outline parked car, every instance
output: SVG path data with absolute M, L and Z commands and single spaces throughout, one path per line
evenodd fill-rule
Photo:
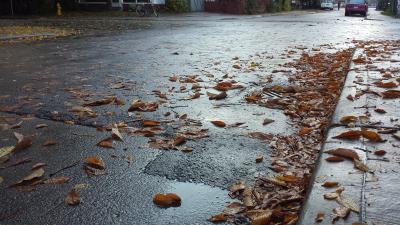
M 345 7 L 345 16 L 349 16 L 353 14 L 359 14 L 363 16 L 366 16 L 368 11 L 368 4 L 366 0 L 348 0 Z
M 333 0 L 321 0 L 321 9 L 328 9 L 333 10 Z

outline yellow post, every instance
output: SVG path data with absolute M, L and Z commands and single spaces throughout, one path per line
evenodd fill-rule
M 57 16 L 62 16 L 62 10 L 61 5 L 58 1 L 56 7 L 57 5 Z

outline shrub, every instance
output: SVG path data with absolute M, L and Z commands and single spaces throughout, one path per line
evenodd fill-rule
M 166 7 L 170 10 L 174 12 L 179 13 L 187 12 L 189 11 L 189 7 L 188 2 L 187 0 L 167 0 L 166 3 Z

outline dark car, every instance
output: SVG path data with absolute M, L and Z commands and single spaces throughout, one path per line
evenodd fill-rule
M 345 16 L 349 16 L 353 14 L 359 14 L 363 16 L 366 16 L 368 11 L 368 4 L 366 0 L 348 0 L 345 7 Z

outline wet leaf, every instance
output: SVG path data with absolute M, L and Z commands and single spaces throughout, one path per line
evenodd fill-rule
M 351 131 L 347 131 L 342 133 L 338 135 L 333 137 L 333 138 L 338 139 L 348 139 L 350 140 L 359 139 L 362 135 L 361 131 L 355 130 L 349 130 Z
M 113 138 L 107 137 L 109 138 L 106 138 L 97 143 L 96 145 L 100 147 L 107 148 L 113 148 Z
M 161 123 L 157 121 L 148 120 L 144 120 L 142 124 L 143 127 L 148 127 L 159 126 Z
M 334 224 L 338 219 L 343 218 L 341 219 L 346 219 L 350 213 L 351 210 L 349 208 L 343 207 L 338 207 L 333 209 L 333 214 L 332 223 Z
M 345 116 L 341 118 L 340 121 L 341 123 L 345 123 L 345 124 L 353 122 L 357 122 L 358 118 L 359 117 L 353 116 Z
M 221 92 L 217 94 L 211 93 L 210 92 L 206 92 L 207 96 L 209 97 L 209 100 L 218 100 L 225 99 L 227 97 L 227 93 L 224 91 Z
M 361 212 L 360 211 L 359 206 L 353 199 L 339 195 L 339 197 L 335 199 L 339 204 L 357 213 Z
M 49 140 L 45 141 L 42 145 L 43 146 L 50 146 L 55 145 L 58 143 L 54 140 Z
M 225 122 L 224 122 L 220 120 L 213 120 L 215 121 L 211 121 L 211 123 L 218 127 L 225 127 L 226 126 Z
M 322 186 L 325 187 L 329 187 L 327 188 L 333 187 L 337 187 L 339 183 L 337 182 L 327 181 L 323 183 Z
M 317 222 L 318 223 L 323 221 L 325 217 L 325 213 L 320 212 L 320 213 L 317 214 L 315 218 L 315 222 Z
M 69 177 L 65 176 L 61 176 L 57 177 L 53 177 L 48 179 L 43 182 L 45 184 L 62 184 L 67 183 L 70 179 Z
M 363 129 L 361 132 L 363 137 L 366 138 L 371 141 L 376 142 L 382 142 L 384 141 L 380 136 L 379 134 L 373 131 L 367 130 L 368 129 Z
M 116 140 L 123 141 L 122 135 L 121 134 L 118 129 L 119 128 L 112 128 L 111 133 L 112 133 L 112 137 Z
M 178 78 L 178 76 L 174 75 L 173 75 L 169 77 L 169 81 L 174 82 L 176 82 Z
M 90 166 L 94 168 L 103 170 L 104 168 L 104 164 L 103 160 L 99 157 L 93 156 L 89 156 L 85 158 L 85 163 L 89 166 Z
M 355 168 L 356 168 L 364 172 L 368 172 L 370 171 L 369 167 L 364 164 L 364 163 L 359 160 L 356 160 L 355 158 L 354 163 Z
M 351 149 L 340 148 L 336 148 L 338 149 L 334 149 L 325 151 L 323 152 L 326 153 L 337 156 L 347 158 L 352 160 L 356 159 L 359 160 L 359 156 L 358 156 L 357 152 Z
M 381 92 L 380 95 L 385 99 L 391 99 L 400 98 L 400 90 L 387 90 L 389 91 Z
M 161 207 L 177 207 L 181 205 L 181 198 L 177 195 L 173 193 L 169 193 L 165 194 L 157 193 L 153 198 L 153 203 Z
M 384 150 L 378 150 L 373 152 L 375 153 L 373 154 L 380 156 L 382 156 L 386 154 L 387 152 Z
M 13 151 L 14 147 L 15 146 L 7 146 L 0 148 L 0 158 L 1 158 L 9 154 Z
M 331 162 L 340 162 L 344 161 L 344 158 L 337 156 L 333 156 L 325 158 L 326 161 Z
M 65 199 L 65 203 L 69 205 L 77 205 L 79 204 L 81 200 L 80 201 L 80 196 L 78 192 L 74 189 L 73 189 L 69 191 Z
M 212 217 L 208 219 L 210 222 L 217 223 L 224 222 L 226 221 L 226 217 L 225 214 L 221 213 L 219 214 L 213 215 Z
M 48 125 L 46 124 L 39 124 L 35 126 L 36 129 L 45 128 L 43 127 L 48 127 Z

